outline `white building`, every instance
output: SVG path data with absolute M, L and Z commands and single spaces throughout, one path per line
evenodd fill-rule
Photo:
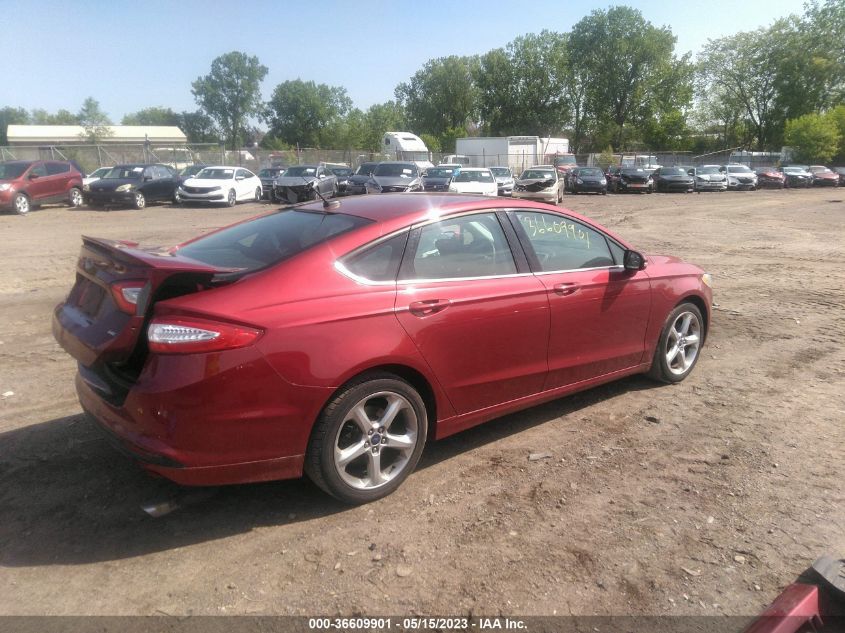
M 8 145 L 19 147 L 81 145 L 89 144 L 85 127 L 77 125 L 28 125 L 10 124 L 7 130 Z M 177 126 L 135 126 L 111 125 L 103 127 L 109 131 L 96 141 L 100 144 L 135 144 L 148 142 L 156 146 L 167 145 L 183 145 L 187 143 L 187 136 Z

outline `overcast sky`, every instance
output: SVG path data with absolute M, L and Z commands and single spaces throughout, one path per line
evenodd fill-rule
M 611 6 L 607 2 L 545 0 L 541 2 L 454 0 L 449 2 L 371 1 L 273 2 L 194 0 L 100 2 L 0 0 L 0 13 L 3 17 L 3 66 L 0 87 L 0 105 L 77 112 L 86 96 L 93 96 L 116 123 L 124 114 L 151 106 L 166 106 L 178 111 L 196 109 L 190 82 L 209 72 L 212 59 L 234 49 L 256 56 L 270 70 L 262 88 L 266 99 L 278 83 L 296 78 L 345 87 L 356 106 L 363 108 L 393 98 L 394 87 L 414 74 L 428 59 L 450 55 L 479 54 L 503 45 L 520 35 L 545 29 L 565 31 L 592 10 Z M 803 12 L 800 0 L 726 0 L 680 1 L 637 0 L 625 3 L 639 9 L 652 24 L 669 26 L 678 39 L 677 53 L 698 52 L 708 39 L 767 25 L 779 17 Z

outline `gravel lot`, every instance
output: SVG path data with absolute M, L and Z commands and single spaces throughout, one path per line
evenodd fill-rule
M 169 205 L 105 212 L 48 207 L 24 217 L 0 215 L 0 429 L 0 614 L 515 614 L 755 614 L 822 553 L 845 554 L 843 472 L 845 441 L 845 189 L 710 194 L 566 196 L 564 204 L 614 229 L 647 252 L 679 255 L 714 273 L 716 306 L 710 338 L 695 372 L 681 385 L 664 387 L 636 377 L 497 420 L 427 447 L 420 467 L 394 495 L 365 507 L 347 508 L 326 497 L 306 480 L 214 489 L 198 494 L 149 477 L 112 449 L 82 418 L 73 387 L 74 364 L 52 339 L 50 312 L 71 287 L 81 234 L 169 245 L 268 207 L 253 204 L 227 208 L 173 208 Z M 139 510 L 142 503 L 175 496 L 186 505 L 155 520 Z M 534 451 L 550 451 L 551 459 L 528 461 Z

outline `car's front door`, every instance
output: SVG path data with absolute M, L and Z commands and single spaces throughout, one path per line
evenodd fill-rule
M 400 269 L 396 305 L 397 317 L 437 377 L 458 414 L 474 411 L 541 391 L 547 371 L 546 349 L 549 332 L 549 305 L 543 285 L 527 268 L 527 263 L 510 226 L 503 226 L 494 211 L 467 214 L 426 224 L 412 231 Z M 512 250 L 505 231 L 516 249 Z
M 46 199 L 51 195 L 50 190 L 51 186 L 45 164 L 40 162 L 32 166 L 26 176 L 29 182 L 26 191 L 31 200 L 36 203 Z
M 623 248 L 610 238 L 592 227 L 563 215 L 525 210 L 513 210 L 508 214 L 523 244 L 531 266 L 547 290 L 551 312 L 551 328 L 548 350 L 549 371 L 546 389 L 567 385 L 635 366 L 643 361 L 645 335 L 650 311 L 651 285 L 646 271 L 626 271 L 622 265 Z

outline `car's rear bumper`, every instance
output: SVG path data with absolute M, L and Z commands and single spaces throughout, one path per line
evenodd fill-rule
M 305 451 L 312 424 L 331 390 L 291 385 L 280 378 L 259 352 L 251 347 L 225 353 L 158 356 L 148 361 L 137 381 L 123 394 L 108 391 L 111 384 L 82 366 L 76 376 L 76 388 L 82 408 L 105 430 L 120 449 L 137 461 L 145 469 L 184 485 L 222 485 L 301 477 Z
M 110 192 L 85 192 L 83 196 L 86 203 L 91 204 L 133 204 L 136 191 L 116 192 L 112 191 Z

